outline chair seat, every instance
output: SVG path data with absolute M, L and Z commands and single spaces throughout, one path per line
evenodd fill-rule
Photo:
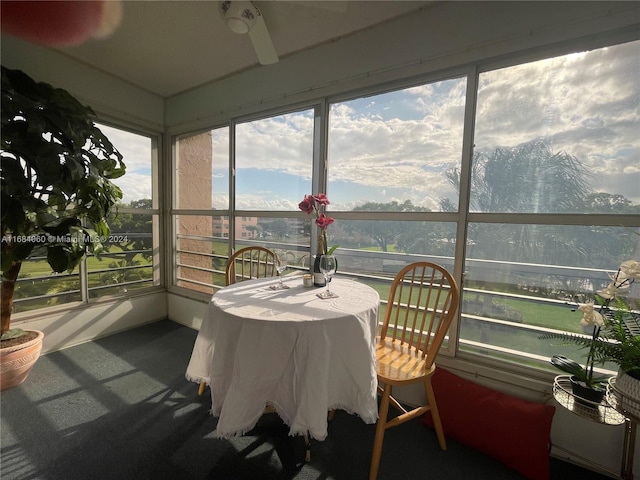
M 411 383 L 422 382 L 425 376 L 431 376 L 435 371 L 435 363 L 428 370 L 426 367 L 425 359 L 422 353 L 414 348 L 409 348 L 407 344 L 402 344 L 389 338 L 376 342 L 376 360 L 377 374 L 380 381 L 391 384 Z

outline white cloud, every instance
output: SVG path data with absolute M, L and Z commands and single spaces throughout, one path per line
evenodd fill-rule
M 152 198 L 152 180 L 151 176 L 152 160 L 151 139 L 147 137 L 122 130 L 103 125 L 97 125 L 100 129 L 123 156 L 123 161 L 126 167 L 126 173 L 121 177 L 112 181 L 120 187 L 123 193 L 122 203 L 129 203 L 132 201 L 147 198 Z
M 640 84 L 636 81 L 640 69 L 640 41 L 628 44 L 545 60 L 529 64 L 481 74 L 475 137 L 477 148 L 489 151 L 499 146 L 510 147 L 539 138 L 546 140 L 554 152 L 564 151 L 578 158 L 593 175 L 592 187 L 600 192 L 606 183 L 608 193 L 621 193 L 636 203 L 640 202 L 640 188 L 632 192 L 617 181 L 621 178 L 611 176 L 625 171 L 634 178 L 636 184 L 640 184 Z
M 147 175 L 132 173 L 128 173 L 123 176 L 112 181 L 119 187 L 120 187 L 123 193 L 122 203 L 129 203 L 134 200 L 145 199 L 152 198 L 151 178 Z
M 243 124 L 237 126 L 236 164 L 237 168 L 256 168 L 274 170 L 278 170 L 295 174 L 311 176 L 311 166 L 313 142 L 313 117 L 312 112 L 305 112 L 288 114 L 280 117 L 270 118 Z

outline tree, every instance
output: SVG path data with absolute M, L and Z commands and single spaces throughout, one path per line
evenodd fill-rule
M 587 213 L 612 213 L 621 214 L 623 213 L 636 214 L 640 213 L 640 205 L 633 205 L 632 202 L 622 195 L 618 194 L 613 194 L 601 192 L 587 194 L 584 201 L 584 211 Z
M 579 159 L 565 152 L 553 152 L 544 142 L 537 140 L 512 148 L 497 148 L 491 153 L 477 152 L 473 159 L 471 183 L 471 209 L 479 212 L 500 213 L 640 213 L 640 207 L 618 194 L 593 192 L 588 182 L 590 173 Z M 590 265 L 602 268 L 609 268 L 634 253 L 635 239 L 631 233 L 620 235 L 619 229 L 612 227 L 556 225 L 474 223 L 469 226 L 467 256 L 479 259 L 493 259 L 554 265 Z M 569 285 L 570 280 L 565 276 L 555 279 L 549 277 L 538 281 L 563 290 L 573 289 L 577 285 Z M 446 173 L 450 183 L 459 189 L 459 170 L 451 169 Z M 452 207 L 443 203 L 443 209 Z M 519 283 L 516 278 L 511 283 Z
M 148 260 L 152 254 L 153 242 L 151 230 L 152 226 L 152 214 L 140 214 L 122 213 L 117 211 L 112 213 L 109 223 L 112 227 L 113 231 L 121 234 L 126 240 L 117 243 L 122 250 L 131 252 L 124 257 L 130 266 L 134 258 L 142 249 L 141 255 Z M 118 204 L 118 209 L 127 208 L 150 209 L 152 206 L 152 199 L 141 199 L 132 201 L 128 204 Z
M 260 219 L 260 222 L 258 226 L 265 234 L 267 237 L 272 235 L 279 239 L 283 239 L 289 236 L 290 225 L 287 220 L 281 219 Z
M 152 219 L 152 214 L 139 214 L 123 213 L 116 211 L 109 220 L 112 230 L 117 238 L 116 243 L 106 243 L 106 250 L 113 253 L 112 245 L 116 245 L 122 252 L 108 264 L 110 271 L 101 274 L 101 281 L 105 284 L 118 284 L 130 281 L 140 280 L 151 275 L 143 269 L 132 269 L 127 267 L 139 266 L 143 264 L 141 257 L 148 263 L 153 256 Z M 148 209 L 152 208 L 152 199 L 132 200 L 129 204 L 118 204 L 118 209 L 127 208 Z
M 416 231 L 421 231 L 423 227 L 422 222 L 410 222 L 411 226 L 404 228 L 400 232 L 397 221 L 390 221 L 380 220 L 376 221 L 366 220 L 358 220 L 350 223 L 350 228 L 355 229 L 369 236 L 375 244 L 379 246 L 383 252 L 387 252 L 390 245 L 395 244 L 398 239 L 402 237 L 407 238 L 414 236 Z M 373 212 L 380 211 L 405 212 L 430 211 L 427 207 L 414 206 L 410 200 L 407 200 L 401 204 L 395 201 L 384 203 L 369 202 L 353 209 L 355 211 L 362 211 Z
M 498 147 L 491 153 L 478 152 L 474 155 L 471 180 L 471 210 L 482 212 L 542 213 L 581 212 L 584 200 L 590 192 L 587 180 L 589 172 L 577 158 L 565 152 L 553 153 L 548 145 L 539 139 L 513 148 Z M 459 169 L 453 168 L 446 173 L 450 183 L 459 190 Z
M 251 232 L 252 239 L 255 239 L 258 231 L 260 229 L 256 226 L 252 225 L 248 225 L 248 226 L 243 227 L 250 232 Z

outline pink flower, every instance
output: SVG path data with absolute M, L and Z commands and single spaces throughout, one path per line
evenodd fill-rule
M 323 193 L 319 193 L 318 195 L 314 197 L 318 205 L 325 205 L 325 206 L 330 204 L 328 197 Z
M 302 202 L 300 202 L 298 206 L 300 210 L 301 210 L 307 214 L 310 214 L 314 212 L 316 207 L 315 204 L 315 199 L 313 196 L 309 195 L 305 195 L 305 196 Z
M 328 217 L 324 214 L 319 214 L 315 222 L 318 227 L 324 230 L 325 229 L 331 224 L 335 221 L 332 217 Z
M 332 254 L 334 250 L 338 248 L 338 245 L 334 245 L 331 249 L 327 249 L 327 227 L 334 222 L 334 218 L 326 216 L 324 212 L 326 206 L 330 204 L 330 202 L 326 194 L 322 193 L 318 193 L 317 195 L 305 195 L 303 200 L 298 205 L 299 209 L 309 215 L 314 215 L 316 224 L 320 231 L 320 235 L 318 243 L 318 254 Z

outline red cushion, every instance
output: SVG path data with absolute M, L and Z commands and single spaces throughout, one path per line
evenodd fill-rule
M 466 380 L 439 367 L 431 378 L 445 435 L 495 458 L 532 480 L 549 480 L 549 469 L 550 430 L 555 406 L 539 404 L 516 398 Z M 429 411 L 423 418 L 424 423 L 433 427 L 431 413 Z

